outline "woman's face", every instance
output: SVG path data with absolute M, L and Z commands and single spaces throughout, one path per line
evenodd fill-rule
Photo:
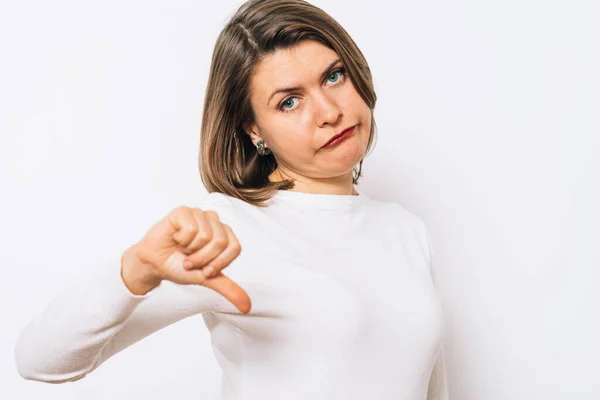
M 314 40 L 303 40 L 293 47 L 279 50 L 263 59 L 256 67 L 250 83 L 250 100 L 255 116 L 255 124 L 245 127 L 255 146 L 260 139 L 265 140 L 265 147 L 270 148 L 278 163 L 278 170 L 302 184 L 309 185 L 324 179 L 345 182 L 352 177 L 352 169 L 365 156 L 371 125 L 371 111 L 354 87 L 335 51 Z M 335 146 L 328 148 L 321 148 L 333 136 L 355 125 L 353 133 Z M 292 89 L 279 92 L 278 89 Z

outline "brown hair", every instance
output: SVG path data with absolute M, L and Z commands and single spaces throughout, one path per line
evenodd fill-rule
M 250 80 L 255 67 L 262 59 L 277 50 L 291 47 L 302 40 L 310 39 L 319 41 L 337 53 L 357 91 L 371 110 L 371 127 L 366 153 L 372 148 L 376 127 L 373 112 L 377 99 L 374 89 L 370 69 L 361 51 L 343 27 L 321 9 L 302 0 L 249 0 L 240 7 L 220 33 L 215 44 L 205 96 L 201 130 L 199 165 L 202 182 L 209 192 L 220 192 L 258 206 L 264 206 L 263 202 L 271 198 L 277 190 L 285 190 L 294 187 L 293 181 L 269 182 L 268 177 L 278 165 L 273 153 L 266 156 L 259 155 L 249 136 L 243 129 L 243 123 L 255 121 L 250 102 L 249 93 Z M 353 170 L 353 184 L 357 183 L 361 175 L 363 159 Z

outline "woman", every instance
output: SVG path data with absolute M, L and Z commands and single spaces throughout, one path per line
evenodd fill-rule
M 113 355 L 154 332 L 184 318 L 201 313 L 211 334 L 215 354 L 223 370 L 222 399 L 372 399 L 448 400 L 443 353 L 443 313 L 432 281 L 430 235 L 422 220 L 398 204 L 373 200 L 355 190 L 364 158 L 372 144 L 375 131 L 373 115 L 376 99 L 368 64 L 353 40 L 337 22 L 318 8 L 300 0 L 251 0 L 242 5 L 220 34 L 214 49 L 202 120 L 200 166 L 202 180 L 209 192 L 196 207 L 178 207 L 151 228 L 144 237 L 90 279 L 62 292 L 29 322 L 20 334 L 14 350 L 19 372 L 26 379 L 55 383 L 80 380 Z

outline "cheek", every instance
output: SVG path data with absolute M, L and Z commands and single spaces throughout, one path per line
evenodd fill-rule
M 273 114 L 267 115 L 261 115 L 261 118 L 259 128 L 269 146 L 281 150 L 285 150 L 291 147 L 301 145 L 302 137 L 301 133 L 306 122 L 297 118 L 292 118 L 282 113 Z
M 345 113 L 352 118 L 353 121 L 360 122 L 362 126 L 361 136 L 363 137 L 365 145 L 368 139 L 372 121 L 371 110 L 367 104 L 358 93 L 353 89 L 348 93 L 347 98 L 349 100 L 346 104 L 346 109 Z
M 301 112 L 288 118 L 279 125 L 279 129 L 277 131 L 278 140 L 279 144 L 288 148 L 300 148 L 305 147 L 311 143 L 311 138 L 314 131 L 314 116 L 307 112 Z
M 344 100 L 350 111 L 356 116 L 362 119 L 364 124 L 366 121 L 366 117 L 370 115 L 370 110 L 367 104 L 356 90 L 352 84 L 347 86 L 347 90 L 343 95 Z
M 280 122 L 275 129 L 271 129 L 269 135 L 271 138 L 271 147 L 275 148 L 280 154 L 285 154 L 290 155 L 293 157 L 301 157 L 304 149 L 310 149 L 312 145 L 311 140 L 310 129 L 307 121 L 297 119 L 295 120 L 288 120 L 284 122 Z
M 364 145 L 358 145 L 353 146 L 347 146 L 344 150 L 341 155 L 341 165 L 356 165 L 364 156 Z
M 364 118 L 368 116 L 369 118 L 367 119 L 370 119 L 370 115 L 371 111 L 369 107 L 365 101 L 357 93 L 357 96 L 355 102 L 355 106 L 359 111 L 360 109 L 361 116 Z

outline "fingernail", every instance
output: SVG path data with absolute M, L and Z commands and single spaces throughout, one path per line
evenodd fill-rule
M 214 273 L 214 268 L 210 266 L 202 269 L 202 270 L 204 274 L 207 278 L 212 276 Z
M 183 263 L 183 267 L 186 269 L 190 269 L 193 265 L 193 263 L 191 261 L 187 260 Z

